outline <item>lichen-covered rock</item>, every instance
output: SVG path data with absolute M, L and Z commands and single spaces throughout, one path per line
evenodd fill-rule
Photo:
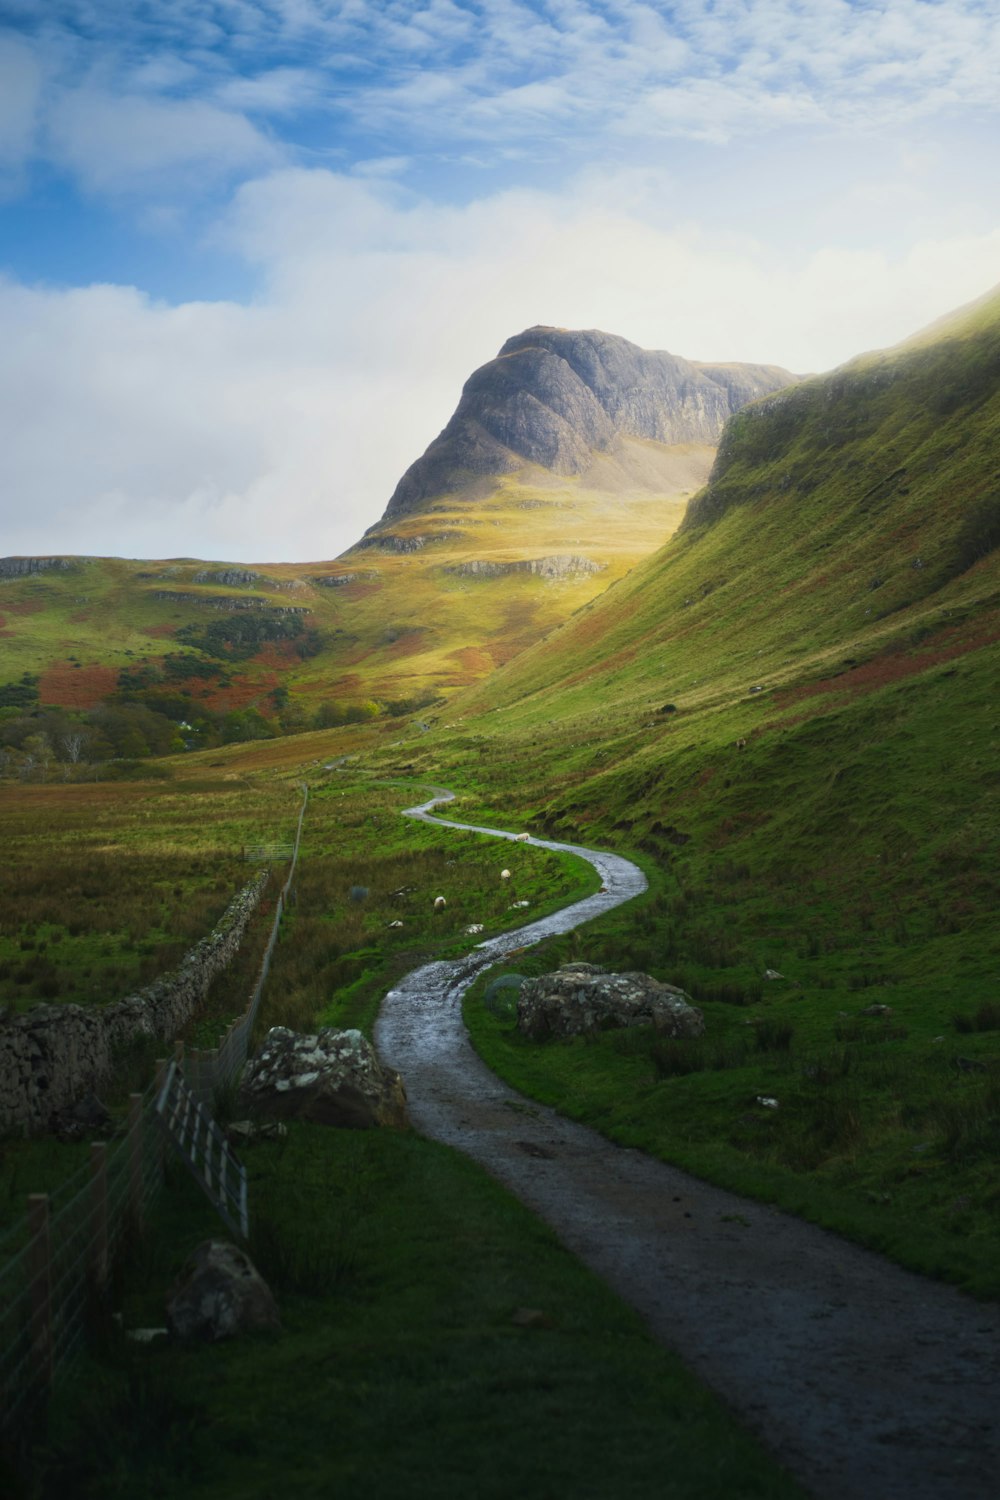
M 405 1090 L 399 1074 L 382 1066 L 370 1042 L 359 1031 L 324 1028 L 316 1034 L 299 1034 L 281 1026 L 270 1029 L 259 1053 L 247 1066 L 240 1092 L 241 1107 L 250 1114 L 282 1119 L 297 1118 L 349 1128 L 368 1128 L 380 1125 L 401 1126 L 407 1124 Z
M 168 1297 L 165 1313 L 169 1330 L 177 1339 L 213 1342 L 248 1332 L 281 1330 L 280 1317 L 271 1291 L 245 1252 L 227 1241 L 209 1240 L 199 1245 L 190 1257 Z
M 640 972 L 608 973 L 594 965 L 579 963 L 564 966 L 556 972 L 523 982 L 518 1003 L 518 1029 L 531 1040 L 573 1036 L 604 1029 L 651 1026 L 664 1035 L 674 1037 L 694 1037 L 704 1034 L 703 1014 L 693 1006 L 685 992 Z

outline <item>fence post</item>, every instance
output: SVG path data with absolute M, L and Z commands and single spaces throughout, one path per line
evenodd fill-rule
M 90 1150 L 91 1190 L 91 1214 L 92 1274 L 96 1290 L 101 1291 L 107 1280 L 109 1257 L 107 1153 L 107 1144 L 103 1142 L 92 1142 Z
M 129 1178 L 129 1206 L 132 1229 L 137 1233 L 141 1232 L 143 1221 L 142 1203 L 143 1173 L 143 1097 L 141 1093 L 130 1093 L 129 1098 L 128 1122 Z
M 28 1196 L 28 1225 L 30 1237 L 28 1261 L 30 1296 L 30 1320 L 32 1359 L 35 1375 L 39 1384 L 46 1389 L 51 1387 L 54 1372 L 52 1328 L 52 1290 L 49 1198 L 47 1194 L 33 1194 Z
M 185 1045 L 182 1039 L 177 1039 L 174 1043 L 174 1059 L 179 1066 L 183 1066 L 185 1054 Z

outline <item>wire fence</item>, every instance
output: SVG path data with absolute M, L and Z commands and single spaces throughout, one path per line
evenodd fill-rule
M 288 876 L 277 900 L 273 925 L 247 1010 L 232 1022 L 215 1049 L 187 1049 L 184 1072 L 188 1089 L 203 1106 L 210 1107 L 219 1091 L 228 1090 L 233 1087 L 248 1057 L 251 1039 L 279 932 L 281 920 L 288 901 L 298 860 L 303 824 L 308 801 L 308 786 L 303 786 L 303 797 L 294 842 L 291 846 L 291 859 Z
M 162 1183 L 165 1140 L 157 1126 L 153 1106 L 163 1078 L 157 1077 L 144 1093 L 130 1095 L 128 1121 L 115 1139 L 91 1144 L 89 1164 L 51 1194 L 28 1195 L 28 1215 L 10 1230 L 0 1250 L 7 1254 L 0 1264 L 0 1417 L 5 1427 L 35 1408 L 48 1392 L 55 1379 L 79 1351 L 106 1308 L 111 1277 L 130 1243 L 141 1235 L 147 1213 Z
M 163 1059 L 145 1092 L 130 1094 L 127 1120 L 111 1140 L 91 1144 L 89 1163 L 50 1194 L 28 1195 L 28 1212 L 0 1237 L 0 1429 L 10 1432 L 15 1422 L 37 1408 L 83 1348 L 90 1333 L 104 1322 L 112 1278 L 140 1237 L 151 1207 L 163 1184 L 167 1139 L 156 1108 L 168 1079 L 168 1062 Z M 233 1087 L 247 1058 L 251 1036 L 295 871 L 308 799 L 308 788 L 304 788 L 288 876 L 277 901 L 270 937 L 245 1014 L 232 1024 L 216 1049 L 184 1052 L 183 1044 L 175 1044 L 174 1072 L 181 1064 L 188 1089 L 205 1111 L 212 1109 L 217 1091 Z M 244 1189 L 237 1221 L 245 1231 L 247 1206 Z
M 247 1172 L 236 1156 L 225 1133 L 188 1088 L 179 1064 L 175 1059 L 169 1066 L 155 1105 L 161 1124 L 186 1166 L 233 1233 L 247 1240 L 249 1231 Z

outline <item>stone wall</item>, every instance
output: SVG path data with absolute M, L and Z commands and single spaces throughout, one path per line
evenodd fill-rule
M 264 870 L 232 900 L 216 927 L 185 956 L 178 968 L 137 993 L 103 1007 L 39 1004 L 26 1013 L 0 1021 L 0 1131 L 32 1133 L 46 1130 L 52 1118 L 89 1091 L 102 1089 L 113 1076 L 116 1054 L 135 1039 L 150 1036 L 171 1042 L 204 1000 L 212 979 L 231 962 L 238 950 L 250 918 L 260 901 L 268 876 Z

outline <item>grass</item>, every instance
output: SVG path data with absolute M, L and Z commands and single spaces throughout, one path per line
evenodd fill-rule
M 655 1345 L 634 1316 L 527 1211 L 462 1156 L 407 1133 L 334 1131 L 295 1125 L 284 1142 L 257 1144 L 247 1152 L 254 1220 L 252 1252 L 270 1279 L 281 1309 L 283 1333 L 197 1348 L 112 1345 L 85 1363 L 52 1412 L 47 1443 L 5 1492 L 22 1500 L 69 1494 L 88 1500 L 133 1496 L 260 1500 L 286 1492 L 309 1498 L 360 1486 L 372 1497 L 430 1500 L 457 1489 L 488 1499 L 516 1491 L 531 1500 L 555 1496 L 784 1497 L 799 1493 L 718 1402 L 697 1385 L 675 1358 Z M 217 1231 L 194 1186 L 174 1172 L 162 1213 L 121 1297 L 126 1326 L 160 1324 L 164 1291 L 193 1244 Z
M 443 534 L 447 539 L 406 556 L 371 547 L 329 563 L 255 565 L 253 581 L 243 584 L 219 582 L 224 566 L 191 560 L 141 561 L 107 558 L 72 558 L 70 567 L 0 582 L 0 684 L 18 682 L 25 672 L 39 674 L 42 706 L 91 708 L 113 690 L 118 671 L 156 667 L 168 653 L 191 649 L 182 632 L 193 631 L 199 641 L 220 624 L 219 601 L 261 599 L 265 610 L 305 609 L 302 624 L 320 635 L 318 654 L 302 659 L 291 641 L 268 642 L 253 655 L 236 661 L 214 659 L 216 675 L 169 681 L 162 691 L 186 696 L 192 722 L 202 705 L 220 713 L 254 707 L 273 718 L 275 688 L 290 689 L 294 705 L 309 716 L 323 703 L 354 704 L 431 697 L 473 684 L 561 621 L 661 544 L 681 520 L 685 495 L 706 476 L 713 450 L 693 445 L 682 453 L 643 443 L 643 474 L 614 497 L 571 480 L 531 485 L 522 475 L 497 479 L 492 496 L 454 494 L 431 514 L 405 519 L 393 532 Z M 601 571 L 553 583 L 529 575 L 470 579 L 450 571 L 469 560 L 507 561 L 578 552 L 599 563 Z M 343 587 L 323 581 L 346 573 L 356 577 Z
M 464 788 L 468 807 L 504 807 L 508 821 L 584 843 L 638 852 L 654 884 L 648 899 L 518 964 L 519 970 L 577 955 L 618 969 L 641 968 L 687 989 L 707 1013 L 707 1042 L 664 1055 L 613 1039 L 545 1048 L 519 1043 L 503 1016 L 474 1008 L 471 1020 L 486 1058 L 525 1091 L 737 1190 L 778 1201 L 914 1265 L 991 1296 L 1000 1291 L 1000 1199 L 995 1188 L 998 939 L 995 916 L 1000 890 L 997 663 L 1000 634 L 1000 555 L 989 520 L 1000 403 L 993 371 L 1000 340 L 1000 305 L 995 298 L 967 323 L 749 409 L 729 428 L 711 485 L 668 547 L 485 683 L 458 697 L 418 748 L 439 779 Z M 860 1014 L 874 1004 L 890 1007 L 889 1018 Z M 778 1097 L 779 1109 L 763 1111 L 757 1097 Z M 386 747 L 371 762 L 392 763 Z
M 291 836 L 299 798 L 293 788 L 275 781 L 249 783 L 220 778 L 178 787 L 172 783 L 37 785 L 0 788 L 0 825 L 3 829 L 5 859 L 0 881 L 0 1003 L 20 1012 L 39 1002 L 102 1004 L 124 996 L 171 967 L 210 929 L 257 868 L 242 859 L 243 846 Z
M 301 1031 L 327 1024 L 371 1030 L 381 997 L 395 978 L 430 957 L 465 950 L 480 940 L 589 893 L 597 883 L 590 867 L 575 859 L 524 845 L 500 844 L 478 836 L 401 819 L 398 808 L 414 796 L 414 788 L 374 786 L 338 774 L 311 795 L 294 904 L 284 922 L 260 1019 L 261 1029 L 278 1021 Z M 445 896 L 444 910 L 434 910 L 436 896 Z M 527 911 L 512 906 L 517 899 L 530 902 Z M 504 867 L 512 871 L 509 881 L 499 878 Z M 482 933 L 469 934 L 467 928 L 482 925 Z

